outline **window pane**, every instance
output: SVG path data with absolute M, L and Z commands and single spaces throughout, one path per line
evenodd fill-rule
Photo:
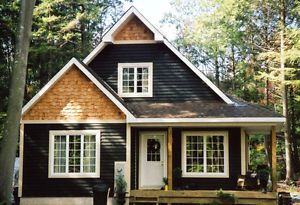
M 159 139 L 147 139 L 147 161 L 160 161 L 161 146 L 159 145 L 161 145 Z
M 58 135 L 54 137 L 54 173 L 62 173 L 66 172 L 65 166 L 66 164 L 66 136 L 62 136 Z
M 131 68 L 124 67 L 123 70 L 123 78 L 122 87 L 123 93 L 133 93 L 134 91 L 134 68 L 130 67 Z
M 199 173 L 204 172 L 203 156 L 204 148 L 203 150 L 204 137 L 202 136 L 186 136 L 186 154 L 187 158 L 186 169 L 187 172 Z
M 83 171 L 84 173 L 95 172 L 95 167 L 96 149 L 96 136 L 94 135 L 85 135 L 84 138 L 84 142 L 83 159 Z
M 76 173 L 80 172 L 80 161 L 81 155 L 80 157 L 81 149 L 81 135 L 69 135 L 69 172 L 76 172 Z
M 224 171 L 224 136 L 211 136 L 207 137 L 207 148 L 206 146 L 207 154 L 207 172 L 212 173 L 223 173 Z

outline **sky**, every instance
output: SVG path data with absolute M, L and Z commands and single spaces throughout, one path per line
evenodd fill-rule
M 166 36 L 168 40 L 174 40 L 176 35 L 176 31 L 175 28 L 169 25 L 167 26 L 163 26 L 160 22 L 162 19 L 165 13 L 171 10 L 171 8 L 170 4 L 171 0 L 133 0 L 133 2 L 131 3 L 126 2 L 123 8 L 125 12 L 129 7 L 133 5 L 158 29 Z

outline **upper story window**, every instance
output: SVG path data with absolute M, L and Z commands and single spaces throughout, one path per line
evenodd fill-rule
M 54 178 L 62 178 L 99 177 L 100 175 L 100 131 L 94 130 L 67 130 L 63 131 L 50 131 L 49 156 L 50 163 L 49 164 L 49 177 Z
M 153 83 L 152 84 L 153 68 L 153 63 L 119 63 L 118 66 L 118 92 L 121 97 L 152 97 Z

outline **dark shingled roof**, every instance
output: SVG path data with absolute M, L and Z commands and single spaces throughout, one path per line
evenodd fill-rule
M 227 104 L 224 102 L 217 102 L 193 101 L 168 101 L 164 102 L 158 101 L 144 101 L 140 100 L 136 101 L 125 101 L 100 77 L 89 67 L 80 61 L 79 61 L 107 90 L 137 118 L 215 118 L 238 117 L 282 117 L 282 115 L 261 106 L 255 104 L 249 103 L 239 99 L 229 96 L 234 103 L 235 104 Z
M 147 102 L 143 101 L 137 102 L 127 102 L 127 106 L 132 110 L 135 117 L 142 118 L 210 118 L 245 117 L 282 117 L 281 115 L 263 107 L 253 104 L 234 99 L 232 99 L 235 103 L 230 105 L 225 103 L 209 103 L 200 101 L 178 102 Z

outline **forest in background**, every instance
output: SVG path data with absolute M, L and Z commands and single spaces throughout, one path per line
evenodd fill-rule
M 299 156 L 300 130 L 300 40 L 300 2 L 295 0 L 193 0 L 173 0 L 171 4 L 173 9 L 166 14 L 162 22 L 177 27 L 177 37 L 174 42 L 182 52 L 222 89 L 227 93 L 238 97 L 250 102 L 256 103 L 283 114 L 287 120 L 286 125 L 278 135 L 277 153 L 278 161 L 278 173 L 279 179 L 294 180 L 299 180 L 300 165 Z M 251 144 L 253 149 L 251 158 L 253 159 L 252 163 L 256 164 L 263 160 L 261 153 L 268 151 L 264 149 L 264 138 L 260 136 L 253 136 Z
M 281 113 L 287 114 L 288 124 L 288 137 L 290 141 L 291 177 L 296 179 L 300 171 L 299 151 L 298 150 L 300 138 L 300 82 L 299 78 L 300 54 L 300 5 L 298 0 L 264 0 L 173 0 L 172 5 L 173 11 L 167 11 L 162 23 L 175 25 L 177 30 L 177 37 L 173 43 L 196 65 L 214 81 L 222 90 L 245 100 L 260 104 Z M 34 9 L 32 37 L 29 53 L 24 103 L 28 102 L 36 92 L 40 90 L 60 68 L 73 57 L 83 59 L 100 41 L 103 34 L 120 16 L 123 12 L 123 0 L 38 0 Z M 14 59 L 18 20 L 19 16 L 19 0 L 8 0 L 0 4 L 0 118 L 0 140 L 1 138 L 6 112 L 10 78 Z M 279 136 L 278 155 L 283 162 L 287 158 L 284 145 L 284 128 Z M 286 163 L 279 163 L 279 177 L 285 179 Z M 283 107 L 286 102 L 287 113 L 283 112 Z M 282 46 L 282 35 L 285 39 Z M 285 63 L 282 69 L 282 58 Z M 262 144 L 261 138 L 256 140 Z

